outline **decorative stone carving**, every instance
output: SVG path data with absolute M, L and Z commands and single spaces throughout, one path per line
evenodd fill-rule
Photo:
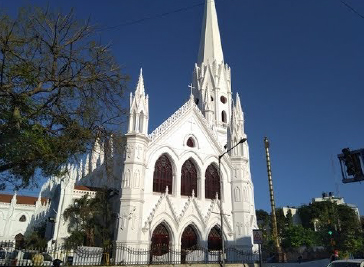
M 241 192 L 239 187 L 237 187 L 239 186 L 235 187 L 234 192 L 235 202 L 241 202 Z

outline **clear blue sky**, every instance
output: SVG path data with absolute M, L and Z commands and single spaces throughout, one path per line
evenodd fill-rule
M 345 147 L 356 149 L 364 147 L 363 136 L 364 131 L 363 116 L 364 88 L 364 19 L 349 9 L 339 0 L 258 0 L 216 0 L 220 29 L 225 60 L 232 68 L 232 89 L 240 94 L 246 122 L 245 127 L 250 144 L 251 168 L 255 190 L 256 209 L 270 210 L 263 138 L 266 134 L 271 142 L 272 172 L 277 206 L 289 205 L 294 206 L 310 202 L 312 198 L 320 196 L 323 191 L 339 191 L 340 196 L 344 197 L 346 202 L 358 205 L 364 215 L 364 183 L 342 184 L 339 163 L 336 155 Z M 150 131 L 157 127 L 187 100 L 189 95 L 188 85 L 191 81 L 192 71 L 197 58 L 203 12 L 202 0 L 144 0 L 102 1 L 16 1 L 0 0 L 0 9 L 7 9 L 10 14 L 15 14 L 18 7 L 32 2 L 41 7 L 49 4 L 51 8 L 59 7 L 65 13 L 73 6 L 79 19 L 91 18 L 91 22 L 104 26 L 124 25 L 114 29 L 100 32 L 102 42 L 110 42 L 118 62 L 131 77 L 129 88 L 134 91 L 140 67 L 143 67 L 146 90 L 150 97 Z M 364 16 L 364 0 L 344 0 L 351 6 Z M 127 23 L 147 17 L 159 17 L 132 24 Z M 196 5 L 198 6 L 179 12 L 171 11 Z M 170 14 L 161 17 L 157 15 L 170 12 Z

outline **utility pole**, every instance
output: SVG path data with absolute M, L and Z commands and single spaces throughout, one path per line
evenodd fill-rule
M 269 150 L 269 142 L 267 137 L 265 137 L 264 140 L 265 150 L 266 154 L 267 170 L 268 176 L 269 190 L 271 206 L 272 219 L 273 233 L 273 238 L 276 250 L 276 253 L 278 257 L 276 258 L 280 263 L 282 254 L 281 249 L 279 243 L 278 237 L 277 222 L 275 208 L 275 204 L 273 188 L 270 157 Z

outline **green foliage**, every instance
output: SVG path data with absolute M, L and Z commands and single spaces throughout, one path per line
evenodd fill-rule
M 24 236 L 24 241 L 26 249 L 27 248 L 41 249 L 45 249 L 47 246 L 47 242 L 45 238 L 46 224 L 45 222 L 36 227 L 34 227 L 33 231 L 32 231 Z
M 259 228 L 259 229 L 264 230 L 269 226 L 270 219 L 270 215 L 265 211 L 261 209 L 260 210 L 256 210 L 256 215 Z
M 65 163 L 78 153 L 84 153 L 97 138 L 102 139 L 107 137 L 115 126 L 122 123 L 125 113 L 122 102 L 127 76 L 122 74 L 111 53 L 110 48 L 94 41 L 95 28 L 87 23 L 78 23 L 72 11 L 65 15 L 40 8 L 25 8 L 20 10 L 17 18 L 11 18 L 5 14 L 0 13 L 0 168 L 1 188 L 10 183 L 19 188 L 26 187 L 37 181 L 33 178 L 39 169 L 44 176 L 63 174 Z
M 278 235 L 282 235 L 286 227 L 286 219 L 284 215 L 283 210 L 282 208 L 277 208 L 276 211 L 276 215 L 277 225 Z
M 297 225 L 295 226 L 290 226 L 286 228 L 283 235 L 281 236 L 282 240 L 282 247 L 286 249 L 286 250 L 290 250 L 301 247 L 302 246 L 311 247 L 318 244 L 318 240 L 317 236 L 313 230 L 303 228 L 302 225 Z
M 96 245 L 101 246 L 105 246 L 109 245 L 112 239 L 112 231 L 111 233 L 112 219 L 111 208 L 109 200 L 109 193 L 106 189 L 97 192 L 95 198 L 90 198 L 86 195 L 79 199 L 76 199 L 73 204 L 64 211 L 64 218 L 69 221 L 69 226 L 68 230 L 70 235 L 66 240 L 66 246 L 70 248 L 79 245 L 94 246 Z
M 361 225 L 357 215 L 353 209 L 345 205 L 338 205 L 329 201 L 325 201 L 321 202 L 316 202 L 309 205 L 300 207 L 298 211 L 302 222 L 303 227 L 311 229 L 316 229 L 319 240 L 319 244 L 325 247 L 330 251 L 335 248 L 345 253 L 355 253 L 363 249 L 363 238 Z

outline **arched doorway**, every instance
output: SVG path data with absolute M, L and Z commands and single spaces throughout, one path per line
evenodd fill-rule
M 169 248 L 170 236 L 168 231 L 165 225 L 163 224 L 159 224 L 155 229 L 153 232 L 151 242 L 151 255 L 156 256 L 160 256 L 165 254 L 169 252 Z
M 15 238 L 15 248 L 18 249 L 22 249 L 24 246 L 24 238 L 23 234 L 20 233 L 16 235 Z
M 198 237 L 195 230 L 192 226 L 193 225 L 190 225 L 186 227 L 182 234 L 181 241 L 181 262 L 182 264 L 186 263 L 186 256 L 188 253 L 188 251 L 195 250 L 198 244 Z
M 221 250 L 222 248 L 222 244 L 221 231 L 219 227 L 215 225 L 211 230 L 208 237 L 208 250 Z

